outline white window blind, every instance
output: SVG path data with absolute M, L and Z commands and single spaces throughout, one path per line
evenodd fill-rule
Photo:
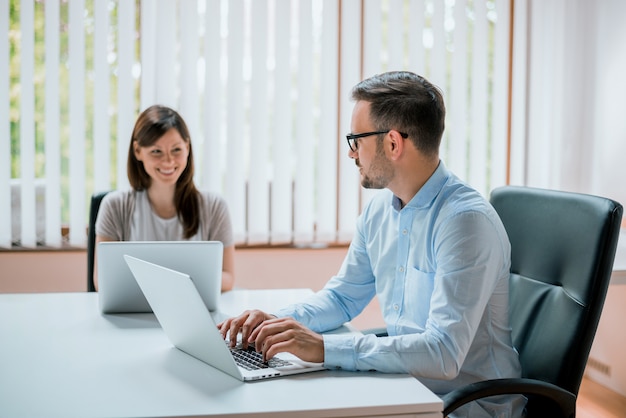
M 44 121 L 47 134 L 45 140 L 45 214 L 44 218 L 45 232 L 45 241 L 49 246 L 58 247 L 62 244 L 61 227 L 61 194 L 62 190 L 61 183 L 62 178 L 61 174 L 60 105 L 58 98 L 60 93 L 59 81 L 60 47 L 59 27 L 60 17 L 58 0 L 51 0 L 45 10 L 45 70 L 47 81 L 44 88 L 45 117 Z
M 85 5 L 84 0 L 74 0 L 68 3 L 69 7 L 69 122 L 70 129 L 69 144 L 69 210 L 71 214 L 69 221 L 70 243 L 75 246 L 84 246 L 86 242 L 85 226 L 87 217 L 84 202 L 87 201 L 85 174 L 86 165 L 85 160 L 85 145 L 86 137 L 85 120 L 86 116 L 85 107 L 86 102 L 85 91 L 86 59 L 85 48 L 84 13 Z
M 108 190 L 111 186 L 114 175 L 110 170 L 111 152 L 110 141 L 111 137 L 110 108 L 110 98 L 111 90 L 109 54 L 112 52 L 109 47 L 110 27 L 110 19 L 107 1 L 96 1 L 94 5 L 93 68 L 93 77 L 95 81 L 93 85 L 93 153 L 89 161 L 93 161 L 93 189 L 98 192 Z
M 11 142 L 10 119 L 6 116 L 1 115 L 10 115 L 9 84 L 10 86 L 9 75 L 10 64 L 9 55 L 9 45 L 8 36 L 0 38 L 0 76 L 0 110 L 0 247 L 10 247 L 12 242 L 11 201 Z M 9 33 L 9 0 L 0 0 L 0 33 Z
M 36 242 L 35 215 L 35 169 L 35 146 L 34 113 L 35 109 L 34 96 L 34 86 L 32 82 L 34 75 L 34 5 L 29 2 L 23 2 L 20 17 L 20 26 L 30 29 L 21 35 L 22 57 L 20 63 L 20 75 L 21 93 L 19 110 L 21 116 L 19 134 L 20 139 L 21 193 L 21 239 L 25 246 L 34 246 Z
M 139 111 L 156 102 L 178 108 L 191 130 L 199 188 L 220 192 L 228 202 L 238 245 L 346 243 L 353 237 L 356 216 L 376 191 L 362 190 L 354 161 L 348 158 L 344 134 L 350 131 L 351 106 L 350 88 L 364 78 L 383 71 L 406 69 L 422 74 L 443 89 L 448 110 L 447 127 L 441 156 L 451 169 L 484 193 L 506 181 L 509 21 L 509 0 L 461 0 L 185 0 L 161 2 L 145 1 L 61 1 L 0 0 L 0 31 L 10 36 L 0 39 L 0 67 L 0 94 L 0 116 L 1 165 L 0 178 L 0 246 L 85 246 L 88 199 L 93 192 L 128 187 L 126 163 L 130 134 Z M 45 190 L 45 233 L 40 236 L 37 228 L 36 189 Z M 69 235 L 61 239 L 61 226 L 69 226 Z M 12 188 L 21 198 L 10 199 Z
M 248 211 L 247 220 L 248 242 L 253 244 L 266 242 L 269 229 L 269 184 L 268 155 L 270 142 L 269 127 L 269 114 L 267 105 L 269 98 L 269 69 L 267 64 L 269 39 L 264 36 L 251 36 L 250 49 L 251 54 L 250 77 L 250 131 L 249 140 L 250 158 L 249 162 L 248 199 L 246 207 L 255 209 Z M 262 2 L 253 2 L 251 6 L 250 34 L 261 34 L 268 33 L 269 25 L 268 19 L 270 15 L 267 5 Z

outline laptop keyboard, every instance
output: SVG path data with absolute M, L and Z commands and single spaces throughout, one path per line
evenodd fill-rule
M 292 364 L 288 361 L 282 360 L 275 357 L 264 363 L 262 353 L 256 352 L 255 348 L 250 344 L 247 349 L 243 349 L 239 343 L 236 347 L 229 347 L 235 361 L 240 366 L 247 370 L 253 370 L 286 366 Z

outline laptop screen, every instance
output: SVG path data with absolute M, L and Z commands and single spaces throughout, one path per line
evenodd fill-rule
M 131 272 L 123 257 L 125 254 L 145 260 L 187 274 L 192 277 L 193 281 L 205 304 L 210 311 L 217 311 L 221 289 L 222 264 L 223 256 L 223 244 L 218 241 L 116 241 L 99 243 L 97 249 L 98 290 L 100 306 L 102 313 L 129 313 L 152 312 L 151 308 Z

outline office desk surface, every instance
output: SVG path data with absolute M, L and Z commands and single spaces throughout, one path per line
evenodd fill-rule
M 0 294 L 0 417 L 71 417 L 225 416 L 308 417 L 351 416 L 402 416 L 441 417 L 442 401 L 411 376 L 361 372 L 325 371 L 252 383 L 243 383 L 174 348 L 166 337 L 152 314 L 100 315 L 96 293 L 52 293 L 48 294 Z M 298 300 L 311 291 L 301 290 L 257 291 L 237 290 L 223 295 L 221 309 L 232 314 L 251 307 L 269 308 Z

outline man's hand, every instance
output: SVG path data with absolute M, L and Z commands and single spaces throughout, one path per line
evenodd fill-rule
M 241 331 L 242 337 L 242 344 L 244 349 L 248 348 L 249 338 L 252 332 L 252 331 L 264 321 L 273 318 L 273 316 L 259 310 L 247 310 L 237 317 L 230 318 L 218 324 L 217 326 L 224 340 L 229 332 L 229 338 L 230 346 L 233 347 L 237 344 L 237 336 Z
M 324 345 L 322 336 L 308 329 L 298 322 L 291 318 L 274 318 L 265 320 L 256 327 L 248 338 L 249 343 L 254 342 L 257 351 L 262 352 L 265 362 L 280 352 L 288 352 L 298 357 L 302 360 L 310 362 L 321 363 L 324 361 Z

